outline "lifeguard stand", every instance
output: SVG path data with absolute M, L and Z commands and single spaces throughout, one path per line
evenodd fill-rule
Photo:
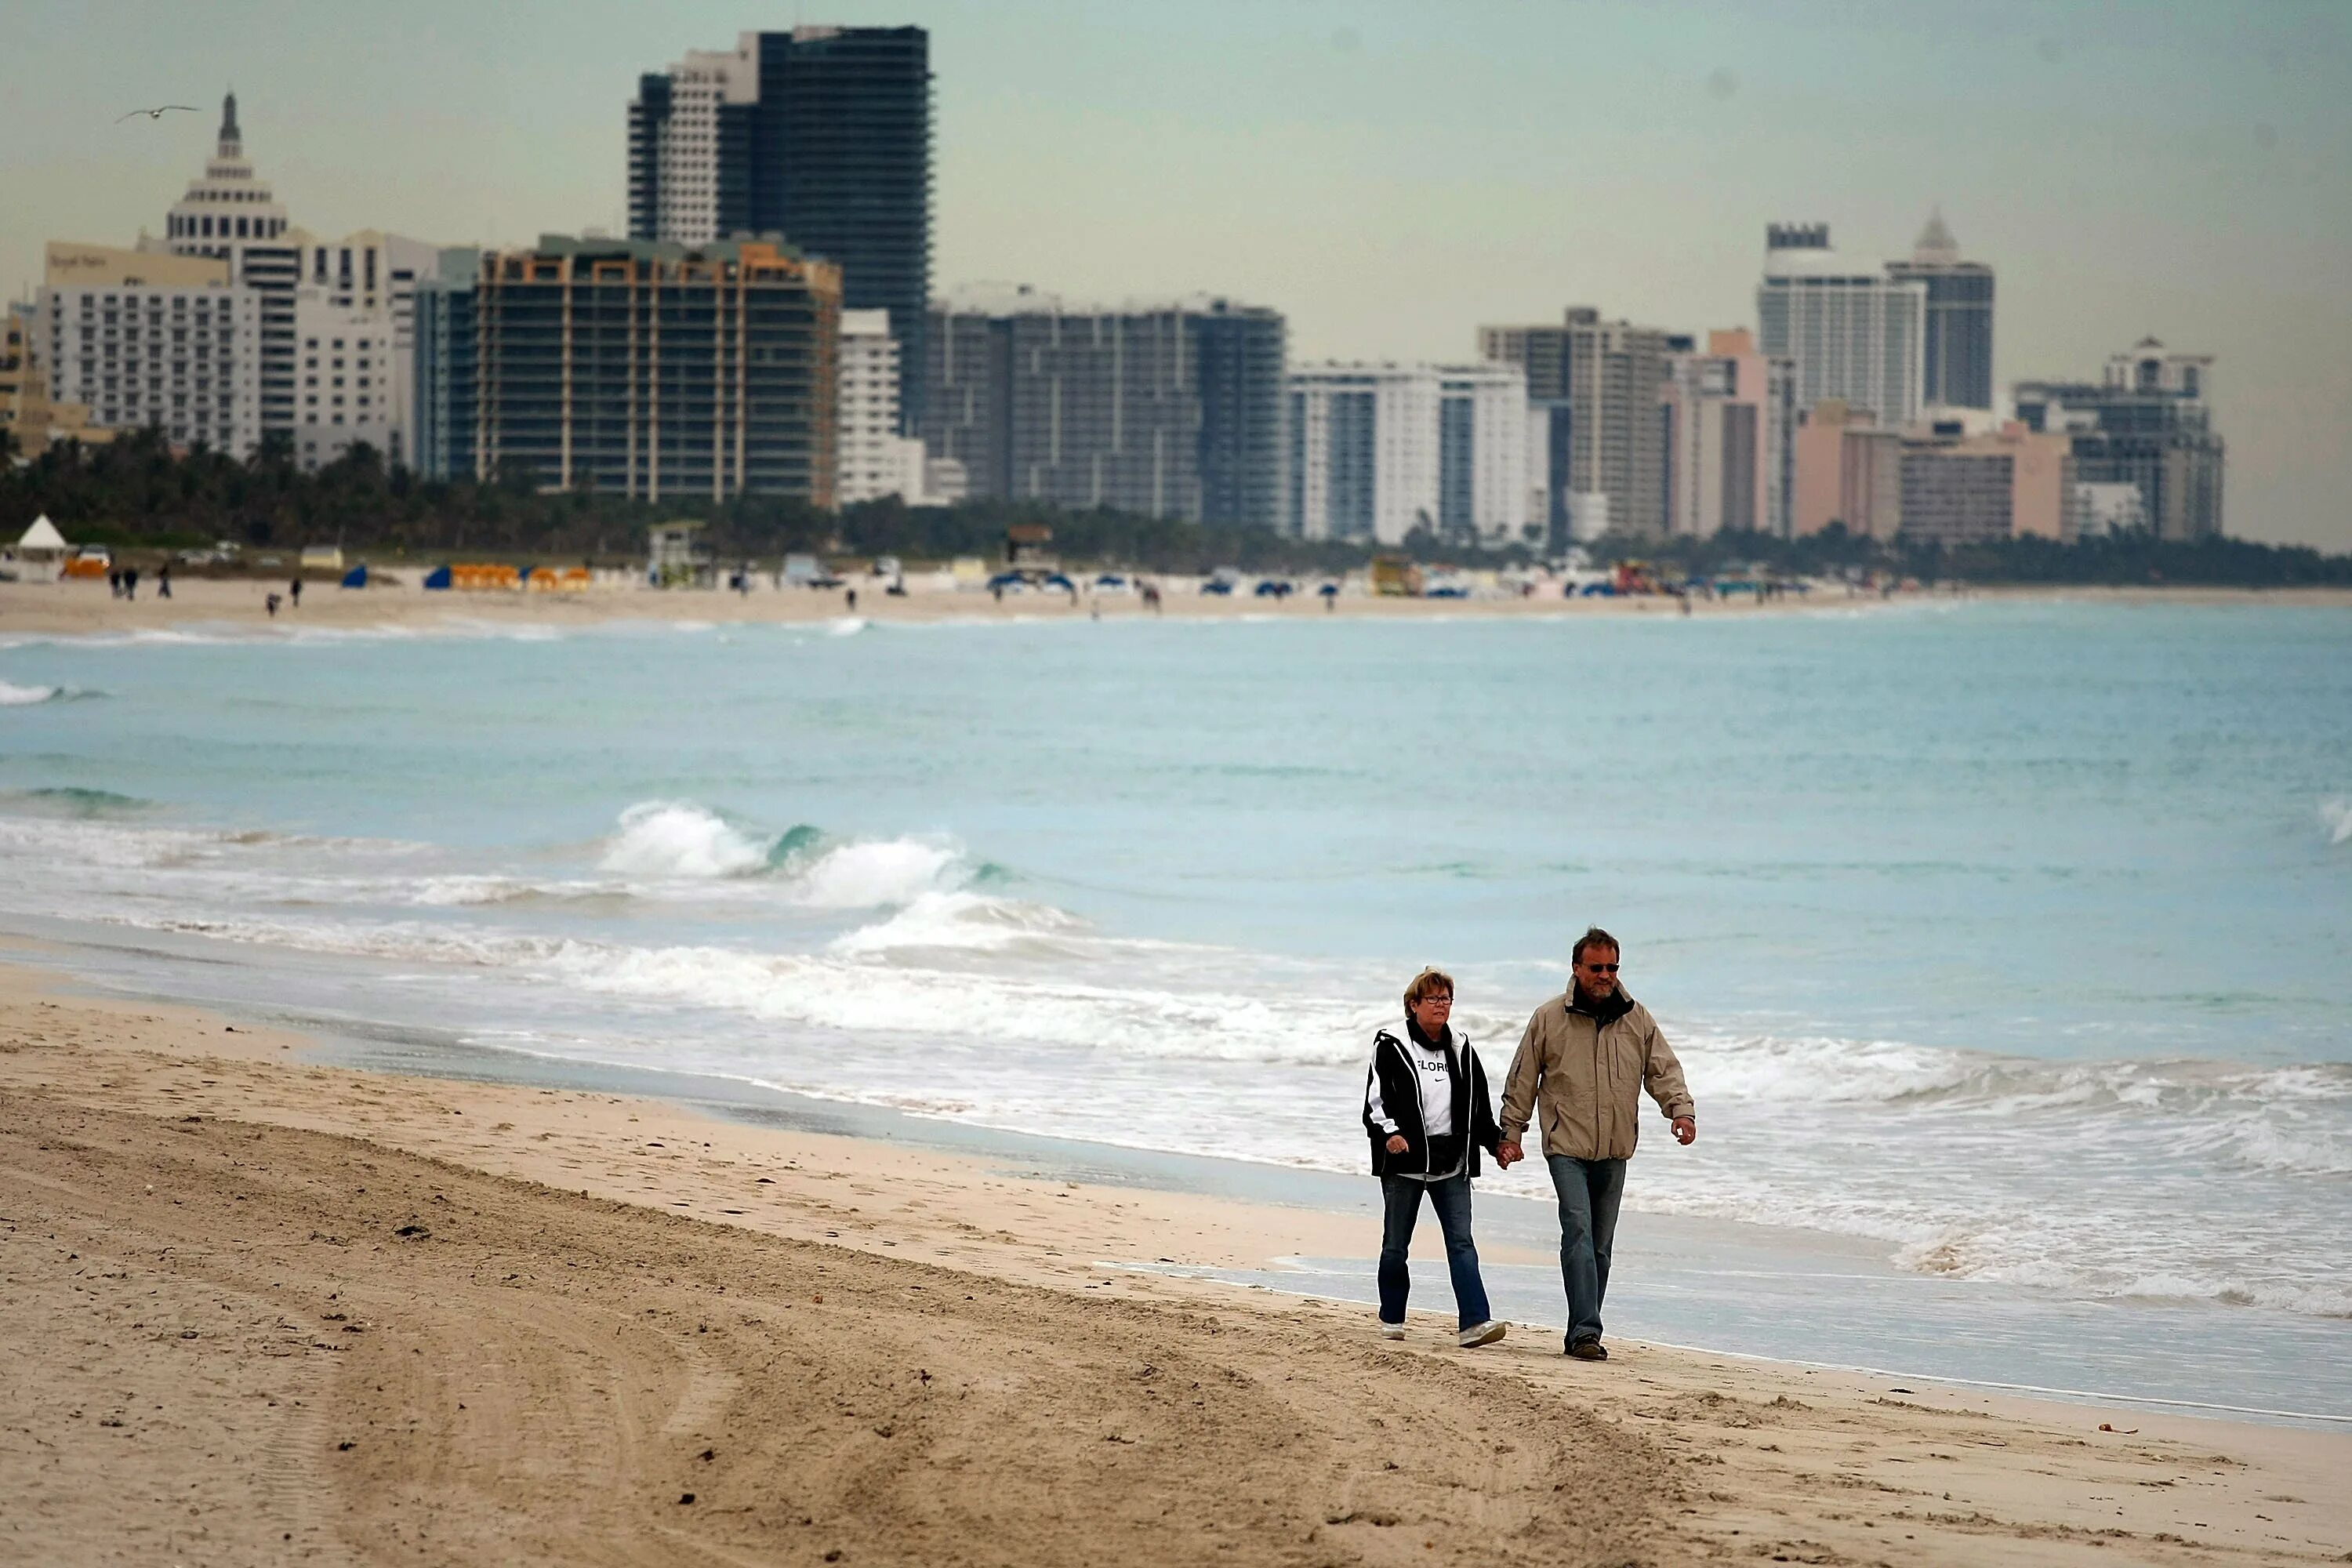
M 715 587 L 716 569 L 710 548 L 699 540 L 704 524 L 698 521 L 683 520 L 655 523 L 648 531 L 647 583 L 655 587 Z

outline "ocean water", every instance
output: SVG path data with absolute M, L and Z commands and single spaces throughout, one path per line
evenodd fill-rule
M 2147 1308 L 2149 1323 L 2352 1346 L 2352 614 L 2314 608 L 1964 603 L 1756 617 L 1356 620 L 1302 611 L 1245 620 L 712 627 L 688 622 L 513 636 L 460 625 L 432 634 L 188 633 L 0 643 L 0 923 L 171 965 L 172 989 L 357 1025 L 417 1028 L 544 1060 L 660 1068 L 1032 1133 L 1347 1172 L 1364 1159 L 1357 1104 L 1369 1037 L 1423 963 L 1457 975 L 1457 1013 L 1499 1079 L 1528 1010 L 1563 984 L 1569 942 L 1591 921 L 1623 939 L 1627 984 L 1666 1025 L 1698 1096 L 1702 1141 L 1679 1150 L 1654 1121 L 1629 1184 L 1629 1210 L 1819 1235 L 1990 1302 Z M 1544 1178 L 1525 1167 L 1486 1189 L 1540 1199 Z

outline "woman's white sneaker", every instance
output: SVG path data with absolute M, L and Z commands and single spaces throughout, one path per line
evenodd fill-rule
M 1402 1324 L 1393 1324 L 1383 1322 L 1381 1326 L 1381 1336 L 1386 1340 L 1400 1341 L 1406 1337 L 1405 1326 Z
M 1462 1348 L 1473 1348 L 1494 1342 L 1503 1338 L 1506 1332 L 1506 1324 L 1499 1321 L 1488 1321 L 1459 1331 L 1456 1343 Z

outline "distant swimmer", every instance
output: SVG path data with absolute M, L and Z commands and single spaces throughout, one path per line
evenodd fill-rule
M 1560 1260 L 1569 1314 L 1565 1352 L 1582 1361 L 1606 1361 L 1601 1313 L 1626 1168 L 1638 1139 L 1638 1091 L 1645 1089 L 1671 1121 L 1674 1136 L 1685 1146 L 1696 1139 L 1695 1105 L 1677 1058 L 1647 1009 L 1625 994 L 1619 981 L 1620 944 L 1608 932 L 1593 926 L 1573 945 L 1571 985 L 1565 994 L 1544 1003 L 1530 1019 L 1506 1079 L 1497 1161 L 1507 1164 L 1521 1157 L 1520 1141 L 1531 1121 L 1539 1119 L 1561 1225 Z
M 1363 1110 L 1373 1172 L 1383 1186 L 1383 1235 L 1377 1269 L 1380 1321 L 1384 1338 L 1403 1339 L 1409 1288 L 1408 1250 L 1424 1194 L 1437 1215 L 1457 1310 L 1456 1343 L 1466 1350 L 1502 1339 L 1506 1327 L 1493 1320 L 1472 1236 L 1472 1182 L 1479 1173 L 1482 1149 L 1507 1167 L 1517 1154 L 1501 1141 L 1483 1067 L 1470 1041 L 1449 1026 L 1454 987 L 1451 976 L 1431 968 L 1416 976 L 1404 992 L 1404 1019 L 1376 1031 Z

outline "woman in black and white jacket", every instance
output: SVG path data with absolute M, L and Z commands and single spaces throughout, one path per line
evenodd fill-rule
M 1473 1047 L 1448 1025 L 1454 985 L 1450 976 L 1432 968 L 1416 976 L 1404 993 L 1405 1018 L 1402 1026 L 1383 1027 L 1375 1036 L 1363 1112 L 1374 1173 L 1383 1182 L 1384 1226 L 1378 1270 L 1381 1330 L 1387 1338 L 1402 1339 L 1409 1288 L 1408 1250 L 1424 1192 L 1439 1217 L 1459 1317 L 1458 1343 L 1467 1349 L 1503 1338 L 1506 1326 L 1492 1320 L 1472 1236 L 1471 1181 L 1480 1173 L 1480 1152 L 1496 1153 L 1500 1139 L 1485 1070 Z

